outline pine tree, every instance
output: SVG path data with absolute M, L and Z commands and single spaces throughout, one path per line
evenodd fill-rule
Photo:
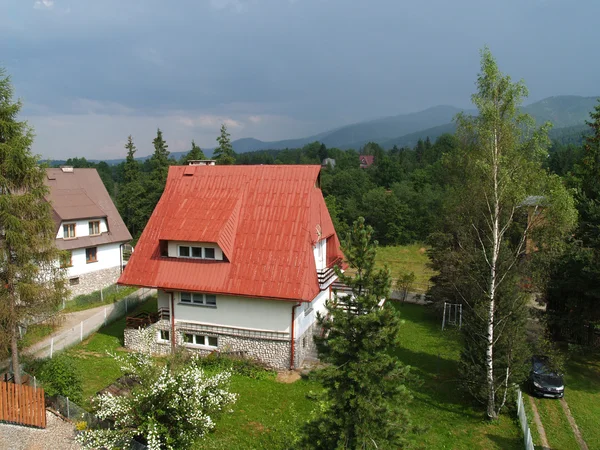
M 219 145 L 213 152 L 213 157 L 216 161 L 217 164 L 224 165 L 230 165 L 235 164 L 235 153 L 234 153 L 230 138 L 230 134 L 227 132 L 227 128 L 225 124 L 222 124 L 220 132 L 220 136 L 216 139 Z
M 205 160 L 206 156 L 205 155 L 200 147 L 196 145 L 194 140 L 192 140 L 192 147 L 190 151 L 186 155 L 182 156 L 179 162 L 180 165 L 188 165 L 189 161 L 200 160 Z
M 31 153 L 30 148 L 33 141 L 33 131 L 28 124 L 17 120 L 21 105 L 20 101 L 12 101 L 13 91 L 9 78 L 0 68 L 0 325 L 0 345 L 3 352 L 10 348 L 16 384 L 21 383 L 18 345 L 19 327 L 27 324 L 28 320 L 52 312 L 66 295 L 64 275 L 58 264 L 61 254 L 55 247 L 56 228 L 52 218 L 51 206 L 45 199 L 48 189 L 44 181 L 46 177 L 45 169 L 38 164 L 39 156 Z
M 141 233 L 145 225 L 144 218 L 143 202 L 144 196 L 144 189 L 141 182 L 140 165 L 135 159 L 134 155 L 137 150 L 130 135 L 126 144 L 127 154 L 123 169 L 123 181 L 119 189 L 117 197 L 117 204 L 119 212 L 125 223 L 128 229 L 134 237 L 138 237 Z
M 316 373 L 325 388 L 323 403 L 316 417 L 307 424 L 302 444 L 304 448 L 318 449 L 399 448 L 409 427 L 409 421 L 405 406 L 411 397 L 404 385 L 408 371 L 392 353 L 397 344 L 400 321 L 398 314 L 389 302 L 380 308 L 380 300 L 389 296 L 391 285 L 389 270 L 375 269 L 376 241 L 372 241 L 373 229 L 365 225 L 364 218 L 358 218 L 342 247 L 348 263 L 355 275 L 350 276 L 335 268 L 340 281 L 351 288 L 352 295 L 346 296 L 335 294 L 334 299 L 326 304 L 327 314 L 317 316 L 318 325 L 322 328 L 322 337 L 315 337 L 320 359 L 329 365 Z

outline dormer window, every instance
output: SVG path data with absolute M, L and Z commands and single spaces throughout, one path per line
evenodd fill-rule
M 99 235 L 100 233 L 100 221 L 90 221 L 89 224 L 89 234 L 90 236 Z
M 63 227 L 63 235 L 64 239 L 71 239 L 76 237 L 75 230 L 75 223 L 71 223 L 69 224 L 64 224 Z
M 180 245 L 178 248 L 178 257 L 201 259 L 215 259 L 215 249 L 210 247 L 188 246 L 184 246 Z

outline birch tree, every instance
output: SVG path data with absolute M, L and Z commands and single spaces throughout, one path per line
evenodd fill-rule
M 549 175 L 542 167 L 549 142 L 547 135 L 548 124 L 536 129 L 532 118 L 520 112 L 519 107 L 527 92 L 524 82 L 513 82 L 510 77 L 501 73 L 489 49 L 485 48 L 481 54 L 481 71 L 477 79 L 477 91 L 471 98 L 478 111 L 478 116 L 458 115 L 456 132 L 462 146 L 444 162 L 454 176 L 445 207 L 445 237 L 437 241 L 442 248 L 433 249 L 432 255 L 439 258 L 437 268 L 441 271 L 436 283 L 445 283 L 454 298 L 466 306 L 463 331 L 464 345 L 460 365 L 467 389 L 485 405 L 488 418 L 495 419 L 506 402 L 512 385 L 526 377 L 525 361 L 527 352 L 526 334 L 529 296 L 521 287 L 531 268 L 527 256 L 528 240 L 535 239 L 535 247 L 550 254 L 573 225 L 575 217 L 572 198 L 557 178 Z

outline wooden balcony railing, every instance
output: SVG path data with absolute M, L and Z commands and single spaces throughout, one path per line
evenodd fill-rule
M 145 328 L 152 324 L 157 322 L 160 320 L 170 320 L 170 314 L 169 309 L 164 307 L 159 309 L 157 313 L 143 312 L 139 313 L 135 315 L 126 317 L 126 328 Z

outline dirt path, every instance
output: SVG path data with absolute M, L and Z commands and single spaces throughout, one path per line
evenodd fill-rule
M 531 396 L 527 395 L 532 411 L 533 411 L 534 421 L 539 434 L 543 450 L 548 450 L 550 449 L 545 430 L 541 421 L 537 407 L 534 400 Z
M 566 401 L 563 396 L 560 401 L 562 407 L 568 420 L 577 441 L 581 450 L 588 450 L 588 447 L 586 443 L 583 439 L 580 431 L 572 415 L 569 407 Z

